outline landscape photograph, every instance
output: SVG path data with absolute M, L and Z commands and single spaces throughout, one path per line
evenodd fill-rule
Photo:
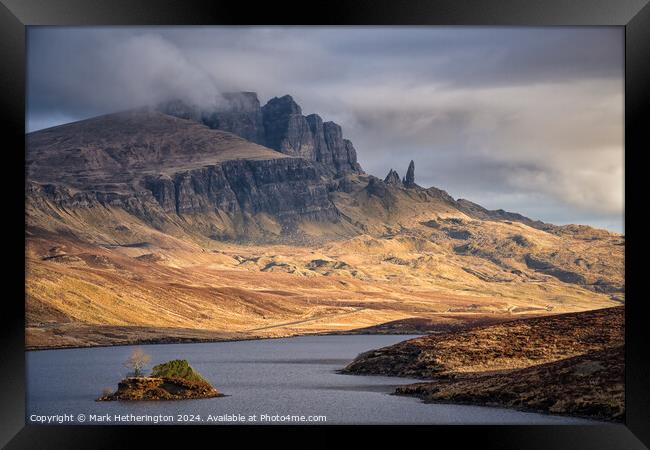
M 157 27 L 29 27 L 27 34 L 27 88 L 25 168 L 25 315 L 27 424 L 88 425 L 510 424 L 593 425 L 624 422 L 625 241 L 624 220 L 624 31 L 615 27 Z

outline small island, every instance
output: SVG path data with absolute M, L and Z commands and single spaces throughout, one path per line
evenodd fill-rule
M 131 374 L 118 383 L 118 389 L 112 393 L 111 388 L 105 389 L 103 393 L 96 401 L 142 401 L 198 399 L 224 396 L 204 378 L 190 366 L 187 360 L 174 360 L 154 366 L 149 376 L 143 376 L 143 368 L 151 358 L 142 351 L 137 348 L 124 365 L 133 369 Z

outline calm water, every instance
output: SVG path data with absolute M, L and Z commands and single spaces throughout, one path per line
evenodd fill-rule
M 397 385 L 418 381 L 404 378 L 344 375 L 335 373 L 362 352 L 398 342 L 414 336 L 393 336 L 362 335 L 358 336 L 308 336 L 282 339 L 218 343 L 142 345 L 154 364 L 174 359 L 185 359 L 227 397 L 209 399 L 165 402 L 94 402 L 104 387 L 115 389 L 119 380 L 125 376 L 126 370 L 122 365 L 134 347 L 118 347 L 56 350 L 27 352 L 27 420 L 33 423 L 32 416 L 67 415 L 58 419 L 63 423 L 79 423 L 78 416 L 83 413 L 86 425 L 99 423 L 91 415 L 109 415 L 114 424 L 115 415 L 128 415 L 126 423 L 135 424 L 134 419 L 147 423 L 239 423 L 271 424 L 301 422 L 286 420 L 286 416 L 326 416 L 325 424 L 378 424 L 382 423 L 425 424 L 559 424 L 596 423 L 585 420 L 520 412 L 502 409 L 455 405 L 423 404 L 419 399 L 389 395 Z M 158 415 L 171 416 L 164 419 L 153 417 Z M 131 416 L 150 416 L 137 419 Z M 215 422 L 207 421 L 211 415 Z

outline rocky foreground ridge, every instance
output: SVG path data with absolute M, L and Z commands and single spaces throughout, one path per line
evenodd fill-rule
M 430 381 L 398 387 L 395 393 L 416 396 L 428 402 L 463 403 L 505 407 L 618 421 L 623 420 L 624 406 L 624 307 L 617 307 L 585 312 L 524 319 L 448 332 L 415 339 L 361 354 L 343 370 L 344 373 L 381 375 L 420 378 Z
M 523 368 L 542 363 L 555 361 L 592 352 L 624 345 L 624 307 L 614 307 L 585 312 L 555 315 L 511 321 L 427 336 L 410 340 L 377 350 L 373 350 L 360 355 L 345 368 L 344 372 L 359 374 L 376 374 L 420 378 L 454 378 L 460 375 Z

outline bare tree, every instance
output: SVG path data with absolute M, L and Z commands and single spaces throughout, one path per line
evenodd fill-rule
M 138 347 L 134 349 L 130 356 L 124 364 L 124 366 L 128 368 L 133 370 L 133 376 L 139 377 L 143 375 L 143 371 L 145 367 L 151 360 L 151 356 L 145 353 L 143 349 Z

